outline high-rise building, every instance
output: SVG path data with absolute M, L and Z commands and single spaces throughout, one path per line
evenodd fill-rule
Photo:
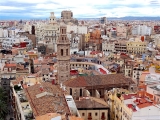
M 102 24 L 106 24 L 107 22 L 107 18 L 105 17 L 101 17 L 100 20 L 101 25 Z
M 70 79 L 70 42 L 68 38 L 67 37 L 66 31 L 67 27 L 65 25 L 61 25 L 63 26 L 60 26 L 60 34 L 59 38 L 57 42 L 57 51 L 58 55 L 57 53 L 58 67 L 58 81 L 56 81 L 57 84 L 65 82 L 65 81 Z

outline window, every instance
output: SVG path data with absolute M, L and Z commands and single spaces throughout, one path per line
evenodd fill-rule
M 63 56 L 63 49 L 61 49 L 61 56 Z
M 91 116 L 93 114 L 89 113 L 88 112 L 88 116 Z
M 82 96 L 82 89 L 80 89 L 80 96 Z
M 85 113 L 82 113 L 82 116 L 85 116 Z
M 105 113 L 103 111 L 102 114 L 101 119 L 104 120 L 105 118 Z
M 96 116 L 99 114 L 96 112 L 95 115 Z
M 66 49 L 66 54 L 68 57 L 68 49 Z
M 72 88 L 70 88 L 70 95 L 72 95 Z M 83 114 L 83 113 L 82 112 L 82 114 Z

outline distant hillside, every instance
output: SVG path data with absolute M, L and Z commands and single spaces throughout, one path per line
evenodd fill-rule
M 133 17 L 131 16 L 116 18 L 118 17 L 108 17 L 106 16 L 108 20 L 143 20 L 147 21 L 150 20 L 155 21 L 153 20 L 158 21 L 160 21 L 160 17 L 135 17 L 137 16 Z M 9 16 L 11 17 L 4 16 L 0 16 L 0 20 L 21 20 L 19 19 L 26 20 L 32 20 L 30 19 L 34 20 L 32 19 L 39 20 L 46 20 L 46 18 L 28 18 L 24 17 L 26 18 L 22 17 L 14 16 L 15 17 Z M 79 18 L 81 17 L 75 19 L 82 20 L 99 20 L 99 18 Z M 59 17 L 56 18 L 59 19 Z
M 160 17 L 136 17 L 128 16 L 126 17 L 119 17 L 121 18 L 113 17 L 109 17 L 106 19 L 111 20 L 148 20 L 146 21 L 151 20 L 153 21 L 154 20 L 159 21 L 160 19 Z M 99 20 L 99 18 L 76 18 L 79 20 Z

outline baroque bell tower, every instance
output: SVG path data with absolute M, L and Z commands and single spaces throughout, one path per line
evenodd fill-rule
M 54 16 L 54 12 L 51 12 L 50 14 L 49 23 L 51 24 L 55 24 L 56 22 L 56 17 Z
M 67 39 L 66 29 L 67 29 L 65 25 L 61 25 L 60 28 L 60 35 L 58 40 L 57 41 L 57 52 L 58 68 L 58 79 L 57 84 L 59 84 L 65 82 L 65 81 L 70 79 L 70 42 L 68 38 Z

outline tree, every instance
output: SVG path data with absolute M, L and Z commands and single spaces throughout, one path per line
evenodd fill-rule
M 0 87 L 0 120 L 4 120 L 7 114 L 7 105 L 6 101 L 7 97 L 5 91 L 4 92 L 3 88 Z
M 5 101 L 6 101 L 7 98 L 6 93 L 0 86 L 0 100 Z
M 0 119 L 5 119 L 5 118 L 7 114 L 7 103 L 6 105 L 5 101 L 0 100 Z

